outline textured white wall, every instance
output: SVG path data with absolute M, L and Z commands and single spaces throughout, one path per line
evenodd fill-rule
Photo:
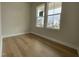
M 0 4 L 0 57 L 2 53 L 1 54 L 2 50 L 2 43 L 1 32 L 1 1 Z
M 29 27 L 30 13 L 30 4 L 29 3 L 19 2 L 3 2 L 2 5 L 2 34 L 3 36 L 7 36 L 11 35 L 9 36 L 17 34 L 25 33 L 29 32 Z

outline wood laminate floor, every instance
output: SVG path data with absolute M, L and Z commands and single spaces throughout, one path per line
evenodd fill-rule
M 67 56 L 77 56 L 77 54 L 75 50 L 71 49 L 67 50 L 69 49 L 63 48 L 63 47 L 58 45 L 55 43 L 50 44 L 52 43 L 47 41 L 43 38 L 32 34 L 27 34 L 25 35 L 21 35 L 12 37 L 4 38 L 3 41 L 3 49 L 2 56 L 5 57 L 58 57 L 62 56 L 60 57 Z

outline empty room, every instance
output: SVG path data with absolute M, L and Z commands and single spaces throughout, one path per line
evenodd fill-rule
M 0 40 L 0 56 L 5 57 L 78 57 L 79 55 L 79 2 L 0 2 L 0 29 L 0 38 L 3 38 L 1 39 Z

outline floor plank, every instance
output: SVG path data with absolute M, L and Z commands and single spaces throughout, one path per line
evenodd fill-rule
M 3 51 L 2 56 L 5 57 L 58 57 L 63 56 L 61 57 L 66 56 L 76 56 L 78 55 L 74 52 L 75 51 L 71 49 L 70 51 L 70 49 L 68 50 L 67 51 L 68 47 L 66 50 L 65 46 L 63 49 L 63 46 L 61 46 L 54 42 L 51 44 L 52 43 L 48 41 L 44 38 L 31 34 L 26 34 L 28 35 L 21 35 L 12 37 L 4 38 L 3 41 Z

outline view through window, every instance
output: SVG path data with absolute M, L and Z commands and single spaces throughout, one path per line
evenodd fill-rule
M 51 2 L 49 3 L 46 4 L 48 5 L 42 4 L 36 7 L 36 27 L 44 27 L 44 21 L 46 22 L 46 19 L 44 20 L 44 17 L 47 18 L 47 22 L 46 25 L 47 23 L 46 28 L 56 29 L 60 29 L 60 21 L 61 15 L 62 3 L 60 2 Z M 46 6 L 47 11 L 46 13 L 45 8 Z M 43 15 L 46 14 L 47 14 L 47 16 Z
M 44 6 L 45 8 L 44 4 L 37 6 L 36 11 L 36 27 L 44 27 Z
M 48 3 L 48 15 L 47 24 L 47 28 L 58 29 L 60 29 L 60 22 L 61 10 L 62 5 L 61 2 L 50 2 L 52 3 Z

